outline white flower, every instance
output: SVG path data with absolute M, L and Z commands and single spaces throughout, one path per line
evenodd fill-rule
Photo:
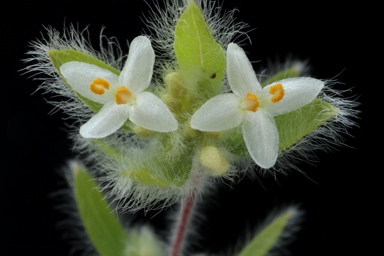
M 176 119 L 168 108 L 158 97 L 151 93 L 143 91 L 148 88 L 152 78 L 155 55 L 149 39 L 144 36 L 138 36 L 131 43 L 127 60 L 124 67 L 119 76 L 106 69 L 88 63 L 73 61 L 65 63 L 60 67 L 60 71 L 63 76 L 72 89 L 86 98 L 104 105 L 93 117 L 80 128 L 80 134 L 86 138 L 103 138 L 113 133 L 121 127 L 128 119 L 137 125 L 142 126 L 143 128 L 160 132 L 168 132 L 177 130 L 178 125 Z
M 300 108 L 314 100 L 324 86 L 324 82 L 313 78 L 306 77 L 292 78 L 284 79 L 261 88 L 251 64 L 242 48 L 233 43 L 229 43 L 227 50 L 227 73 L 228 81 L 233 93 L 227 93 L 216 96 L 209 100 L 195 112 L 191 119 L 191 128 L 203 131 L 221 131 L 231 129 L 241 125 L 244 140 L 249 153 L 256 164 L 263 168 L 271 168 L 275 163 L 278 155 L 279 139 L 278 131 L 275 123 L 274 116 L 283 114 Z

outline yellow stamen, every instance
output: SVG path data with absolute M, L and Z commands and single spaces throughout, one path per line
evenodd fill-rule
M 115 100 L 117 104 L 127 104 L 130 99 L 132 94 L 130 90 L 123 86 L 119 88 L 118 88 L 115 93 L 114 96 L 115 96 Z
M 282 85 L 283 84 L 277 84 L 270 87 L 269 92 L 270 93 L 272 94 L 271 101 L 271 102 L 276 103 L 280 101 L 284 96 L 284 89 Z
M 109 89 L 110 85 L 107 80 L 106 80 L 102 78 L 95 78 L 90 85 L 90 90 L 94 93 L 100 95 L 104 94 L 106 89 Z
M 258 97 L 255 95 L 251 93 L 248 93 L 245 98 L 245 105 L 247 110 L 254 112 L 256 112 L 259 106 L 259 104 Z

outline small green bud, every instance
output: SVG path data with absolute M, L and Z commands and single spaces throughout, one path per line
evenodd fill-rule
M 207 146 L 203 148 L 202 149 L 200 153 L 200 161 L 203 166 L 206 167 L 210 174 L 214 176 L 220 176 L 227 172 L 229 170 L 230 166 L 230 165 L 219 149 L 213 146 Z

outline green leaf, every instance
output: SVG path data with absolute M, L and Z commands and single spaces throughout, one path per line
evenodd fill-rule
M 190 1 L 187 7 L 180 17 L 176 26 L 175 31 L 174 49 L 180 70 L 186 77 L 185 81 L 197 81 L 191 86 L 196 86 L 199 93 L 206 93 L 208 98 L 220 92 L 220 88 L 225 72 L 225 51 L 220 44 L 216 42 L 209 29 L 205 21 L 203 14 L 194 1 Z
M 237 256 L 264 256 L 274 247 L 279 244 L 279 241 L 283 232 L 284 232 L 286 228 L 288 223 L 296 216 L 296 210 L 292 209 L 288 209 L 280 215 L 275 218 L 256 235 L 248 244 Z
M 338 114 L 338 110 L 330 104 L 320 99 L 316 98 L 313 102 L 295 111 L 282 115 L 275 117 L 276 124 L 278 128 L 280 142 L 279 147 L 279 151 L 282 151 L 290 147 L 296 143 L 306 135 L 317 128 L 322 125 L 331 118 Z
M 91 241 L 101 256 L 123 256 L 128 242 L 128 237 L 113 211 L 109 206 L 102 193 L 97 188 L 97 184 L 92 178 L 83 168 L 78 165 L 73 165 L 74 183 L 74 187 L 75 197 L 82 222 Z

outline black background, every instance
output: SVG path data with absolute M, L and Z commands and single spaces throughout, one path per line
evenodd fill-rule
M 370 117 L 374 116 L 373 104 L 380 101 L 380 91 L 368 92 L 369 85 L 377 87 L 382 85 L 368 81 L 372 75 L 364 68 L 376 66 L 364 59 L 371 56 L 375 41 L 367 31 L 371 21 L 360 18 L 365 9 L 358 6 L 340 6 L 324 2 L 301 5 L 290 1 L 284 4 L 279 4 L 269 1 L 257 1 L 227 0 L 223 4 L 225 10 L 238 9 L 235 17 L 256 29 L 249 33 L 252 43 L 244 46 L 250 59 L 264 63 L 271 59 L 282 59 L 290 54 L 301 59 L 308 59 L 314 77 L 321 79 L 335 78 L 344 84 L 340 88 L 353 88 L 353 94 L 359 95 L 360 106 L 359 127 L 349 131 L 352 136 L 345 136 L 347 147 L 341 147 L 328 153 L 318 152 L 319 162 L 314 165 L 304 163 L 300 166 L 307 176 L 294 171 L 287 176 L 261 177 L 259 181 L 246 179 L 231 188 L 224 186 L 210 199 L 206 209 L 201 209 L 207 214 L 202 225 L 202 247 L 217 250 L 230 246 L 263 218 L 276 205 L 298 204 L 305 212 L 301 230 L 297 234 L 296 239 L 287 247 L 293 255 L 348 255 L 351 249 L 355 252 L 363 242 L 359 228 L 369 224 L 360 214 L 361 210 L 374 213 L 374 207 L 368 199 L 373 195 L 365 185 L 374 181 L 378 171 L 377 158 L 370 148 L 380 139 L 378 131 L 370 130 Z M 1 255 L 70 255 L 71 246 L 63 236 L 63 230 L 56 225 L 67 217 L 56 208 L 60 203 L 52 194 L 66 187 L 59 170 L 66 161 L 73 156 L 63 122 L 64 114 L 60 112 L 50 115 L 53 107 L 45 102 L 51 95 L 33 94 L 39 84 L 19 71 L 26 66 L 23 62 L 30 41 L 40 37 L 46 24 L 61 30 L 64 24 L 77 23 L 81 29 L 88 25 L 91 37 L 96 46 L 100 29 L 105 26 L 105 34 L 110 37 L 115 36 L 126 51 L 126 40 L 131 40 L 141 32 L 145 25 L 141 18 L 150 11 L 145 1 L 123 1 L 113 0 L 98 2 L 53 0 L 49 1 L 13 1 L 4 9 L 0 24 L 1 42 L 1 111 L 3 115 L 2 128 L 3 137 L 1 159 L 1 226 Z M 169 223 L 164 214 L 150 215 L 145 220 L 163 230 Z

